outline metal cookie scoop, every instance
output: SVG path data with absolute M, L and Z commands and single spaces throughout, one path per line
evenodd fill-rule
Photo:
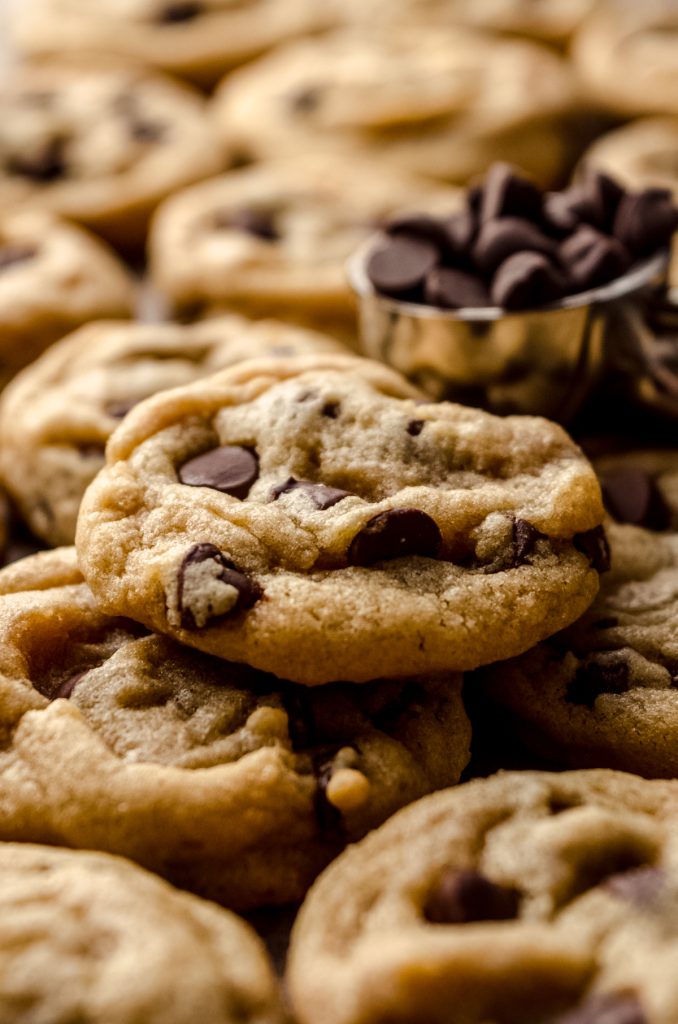
M 378 294 L 365 273 L 366 259 L 379 239 L 372 237 L 350 260 L 347 267 L 350 282 L 358 298 L 361 346 L 364 354 L 393 366 L 437 400 L 450 400 L 483 407 L 497 413 L 522 413 L 543 415 L 567 423 L 588 395 L 607 362 L 607 352 L 614 347 L 611 332 L 624 323 L 625 337 L 643 336 L 638 327 L 640 304 L 666 286 L 669 257 L 663 250 L 610 283 L 531 311 L 509 312 L 499 307 L 447 310 L 400 301 Z M 678 324 L 678 306 L 673 306 L 675 318 Z M 678 394 L 673 400 L 678 414 Z

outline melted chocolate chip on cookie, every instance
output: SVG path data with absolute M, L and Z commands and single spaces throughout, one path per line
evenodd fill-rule
M 244 499 L 259 475 L 258 457 L 251 449 L 240 446 L 224 446 L 215 448 L 196 457 L 183 464 L 179 470 L 178 475 L 181 483 L 191 486 L 205 486 L 240 499 Z
M 263 597 L 263 590 L 254 580 L 239 570 L 212 543 L 201 543 L 193 546 L 186 554 L 179 568 L 178 581 L 178 602 L 182 628 L 191 631 L 203 628 L 221 619 L 249 609 Z
M 424 908 L 424 915 L 429 922 L 437 924 L 463 924 L 471 922 L 513 920 L 518 916 L 520 901 L 520 893 L 514 888 L 498 885 L 479 872 L 472 870 L 450 870 L 442 875 L 434 889 L 430 892 Z
M 316 484 L 306 481 L 300 481 L 291 476 L 283 483 L 272 488 L 271 493 L 272 500 L 276 500 L 283 494 L 298 490 L 302 490 L 319 510 L 327 510 L 345 498 L 350 496 L 350 492 L 320 484 Z
M 442 542 L 441 533 L 435 521 L 425 513 L 417 509 L 407 508 L 397 508 L 381 513 L 371 519 L 354 538 L 351 543 L 347 554 L 349 565 L 368 566 L 377 562 L 409 556 L 437 558 Z

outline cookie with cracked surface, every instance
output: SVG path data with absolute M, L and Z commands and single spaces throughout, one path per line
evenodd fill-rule
M 127 615 L 200 649 L 311 685 L 337 680 L 366 681 L 378 676 L 464 670 L 526 648 L 576 618 L 593 600 L 605 555 L 599 487 L 592 468 L 562 428 L 538 418 L 500 417 L 449 403 L 429 403 L 398 374 L 379 363 L 353 357 L 314 357 L 243 363 L 192 386 L 155 396 L 132 411 L 108 443 L 107 465 L 85 494 L 78 522 L 77 543 L 84 572 L 98 600 L 109 613 Z
M 632 0 L 602 3 L 584 23 L 574 40 L 572 51 L 574 65 L 591 99 L 603 104 L 616 113 L 625 115 L 660 114 L 678 114 L 678 66 L 675 59 L 678 24 L 678 8 L 666 0 L 648 0 L 640 5 Z
M 20 1024 L 29 1020 L 86 1024 L 190 1024 L 198 1019 L 215 1024 L 282 1024 L 284 1016 L 277 986 L 264 947 L 250 927 L 236 916 L 194 896 L 174 890 L 167 883 L 123 859 L 100 853 L 60 850 L 32 844 L 0 843 L 0 1014 L 5 1024 Z
M 54 345 L 41 359 L 26 369 L 0 399 L 0 475 L 33 531 L 53 546 L 73 543 L 78 510 L 83 493 L 104 464 L 105 442 L 129 410 L 137 403 L 152 394 L 197 380 L 225 367 L 251 357 L 343 352 L 342 345 L 325 336 L 274 321 L 250 321 L 233 314 L 192 325 L 105 322 L 91 323 Z
M 303 1024 L 420 1024 L 571 1024 L 672 1024 L 678 1014 L 678 994 L 672 969 L 678 944 L 676 860 L 676 785 L 607 771 L 561 773 L 511 772 L 472 782 L 418 801 L 340 856 L 317 881 L 301 910 L 293 930 L 287 980 L 297 1018 Z
M 290 38 L 330 27 L 338 21 L 338 11 L 330 0 L 249 0 L 244 4 L 239 0 L 125 0 L 99 0 L 94 8 L 89 0 L 23 0 L 13 16 L 11 27 L 13 39 L 20 52 L 32 56 L 91 53 L 115 54 L 134 58 L 205 85 L 212 83 L 228 68 L 246 61 Z
M 565 63 L 552 52 L 526 41 L 505 39 L 461 29 L 449 33 L 428 25 L 383 26 L 377 31 L 343 30 L 312 40 L 291 43 L 229 76 L 216 93 L 213 107 L 216 125 L 227 144 L 257 159 L 321 151 L 384 161 L 411 172 L 463 183 L 496 159 L 507 159 L 547 183 L 561 170 L 565 144 L 555 123 L 575 103 L 573 80 Z
M 23 212 L 0 217 L 0 387 L 4 386 L 18 371 L 38 357 L 50 344 L 89 320 L 107 316 L 133 316 L 135 297 L 131 277 L 106 245 L 85 231 L 42 212 Z
M 401 209 L 451 211 L 462 201 L 458 190 L 425 179 L 403 174 L 379 163 L 317 155 L 301 159 L 273 161 L 238 170 L 200 184 L 170 198 L 156 213 L 150 236 L 151 271 L 156 284 L 178 311 L 221 305 L 277 310 L 287 317 L 303 311 L 308 318 L 342 317 L 349 323 L 355 319 L 355 303 L 346 277 L 345 262 L 381 220 Z
M 459 675 L 376 681 L 363 686 L 340 684 L 311 690 L 242 666 L 225 662 L 145 631 L 135 623 L 102 614 L 78 571 L 73 548 L 35 555 L 0 572 L 0 836 L 4 838 L 103 850 L 128 856 L 182 886 L 239 909 L 299 901 L 318 872 L 343 847 L 419 796 L 457 782 L 469 756 L 470 729 L 461 699 Z
M 481 671 L 479 681 L 492 701 L 506 711 L 506 729 L 513 729 L 524 743 L 540 751 L 549 750 L 568 765 L 619 768 L 652 777 L 678 778 L 678 533 L 654 533 L 638 527 L 613 524 L 608 529 L 612 555 L 612 571 L 603 578 L 598 598 L 578 622 L 519 658 Z
M 190 88 L 140 66 L 99 58 L 96 62 L 47 63 L 13 69 L 4 77 L 0 95 L 0 210 L 7 211 L 18 207 L 50 211 L 89 226 L 127 249 L 143 241 L 149 216 L 160 201 L 175 190 L 224 169 L 227 157 L 208 123 L 204 98 Z

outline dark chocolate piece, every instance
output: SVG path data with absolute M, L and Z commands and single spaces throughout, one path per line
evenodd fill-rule
M 510 165 L 496 162 L 489 170 L 485 179 L 480 206 L 480 219 L 481 223 L 500 217 L 514 216 L 533 221 L 539 221 L 542 209 L 542 194 L 534 183 L 516 174 Z
M 493 301 L 496 305 L 511 310 L 524 309 L 546 305 L 557 300 L 565 294 L 566 284 L 562 275 L 544 255 L 536 252 L 518 252 L 506 259 L 497 270 L 492 285 L 491 293 Z
M 656 483 L 650 475 L 639 469 L 629 468 L 601 474 L 601 487 L 606 508 L 614 518 L 620 522 L 641 526 L 654 530 L 665 530 L 671 525 L 671 511 Z
M 433 890 L 429 893 L 424 909 L 424 915 L 428 921 L 437 924 L 463 924 L 472 922 L 513 920 L 518 916 L 520 903 L 520 894 L 517 889 L 498 885 L 477 871 L 450 869 L 444 873 Z
M 371 519 L 353 539 L 348 550 L 347 557 L 350 565 L 368 566 L 376 562 L 409 556 L 437 557 L 442 543 L 442 539 L 439 528 L 432 518 L 420 510 L 411 508 L 397 508 L 381 513 Z
M 411 237 L 396 236 L 383 246 L 373 251 L 368 258 L 366 268 L 367 276 L 378 292 L 394 297 L 406 296 L 421 286 L 439 259 L 439 249 L 429 242 Z
M 610 550 L 603 526 L 601 525 L 589 531 L 575 535 L 573 541 L 576 548 L 587 556 L 593 569 L 601 573 L 610 569 Z
M 531 222 L 517 217 L 507 217 L 486 222 L 482 225 L 473 249 L 473 259 L 478 268 L 486 275 L 491 275 L 500 264 L 515 253 L 523 251 L 535 251 L 553 258 L 556 254 L 556 245 Z
M 350 492 L 324 485 L 305 481 L 300 481 L 291 476 L 283 483 L 272 488 L 271 493 L 272 500 L 276 500 L 281 495 L 296 490 L 302 490 L 311 500 L 319 510 L 326 510 L 333 506 L 346 497 L 350 496 Z
M 649 188 L 640 193 L 627 193 L 620 202 L 614 222 L 614 235 L 636 257 L 647 257 L 657 250 L 669 245 L 672 236 L 678 227 L 678 210 L 675 206 L 670 191 L 658 188 Z
M 223 446 L 215 448 L 196 457 L 183 464 L 178 471 L 179 480 L 184 484 L 191 486 L 205 486 L 243 500 L 258 477 L 259 471 L 258 457 L 251 449 L 240 446 Z
M 179 569 L 178 580 L 178 601 L 182 628 L 191 631 L 208 626 L 219 619 L 239 613 L 250 608 L 263 597 L 263 590 L 255 581 L 235 568 L 232 562 L 225 557 L 216 546 L 210 543 L 199 543 L 190 548 L 183 560 Z M 197 626 L 193 611 L 185 597 L 185 581 L 187 572 L 193 566 L 212 559 L 219 569 L 218 579 L 236 590 L 238 595 L 237 599 L 229 611 L 212 617 L 201 627 Z
M 516 519 L 513 524 L 512 539 L 513 550 L 512 555 L 512 567 L 516 568 L 525 563 L 527 559 L 534 551 L 538 540 L 546 537 L 537 528 L 527 521 L 522 519 Z
M 281 238 L 276 227 L 274 213 L 268 210 L 249 208 L 241 208 L 243 209 L 217 213 L 214 223 L 217 229 L 226 229 L 242 231 L 267 241 L 275 241 Z
M 485 285 L 480 278 L 473 276 L 462 271 L 440 267 L 436 267 L 427 275 L 424 294 L 426 302 L 434 306 L 447 309 L 487 307 L 490 303 L 490 297 Z

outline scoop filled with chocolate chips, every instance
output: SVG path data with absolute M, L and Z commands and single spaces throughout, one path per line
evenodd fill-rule
M 483 183 L 469 188 L 463 207 L 445 217 L 409 212 L 391 219 L 352 259 L 347 270 L 359 299 L 362 346 L 366 354 L 392 365 L 435 398 L 485 407 L 495 412 L 543 414 L 566 423 L 588 393 L 601 370 L 612 310 L 622 312 L 642 294 L 666 283 L 670 239 L 678 226 L 678 211 L 668 190 L 627 191 L 608 176 L 590 169 L 578 182 L 562 192 L 545 193 L 506 164 L 494 164 Z

